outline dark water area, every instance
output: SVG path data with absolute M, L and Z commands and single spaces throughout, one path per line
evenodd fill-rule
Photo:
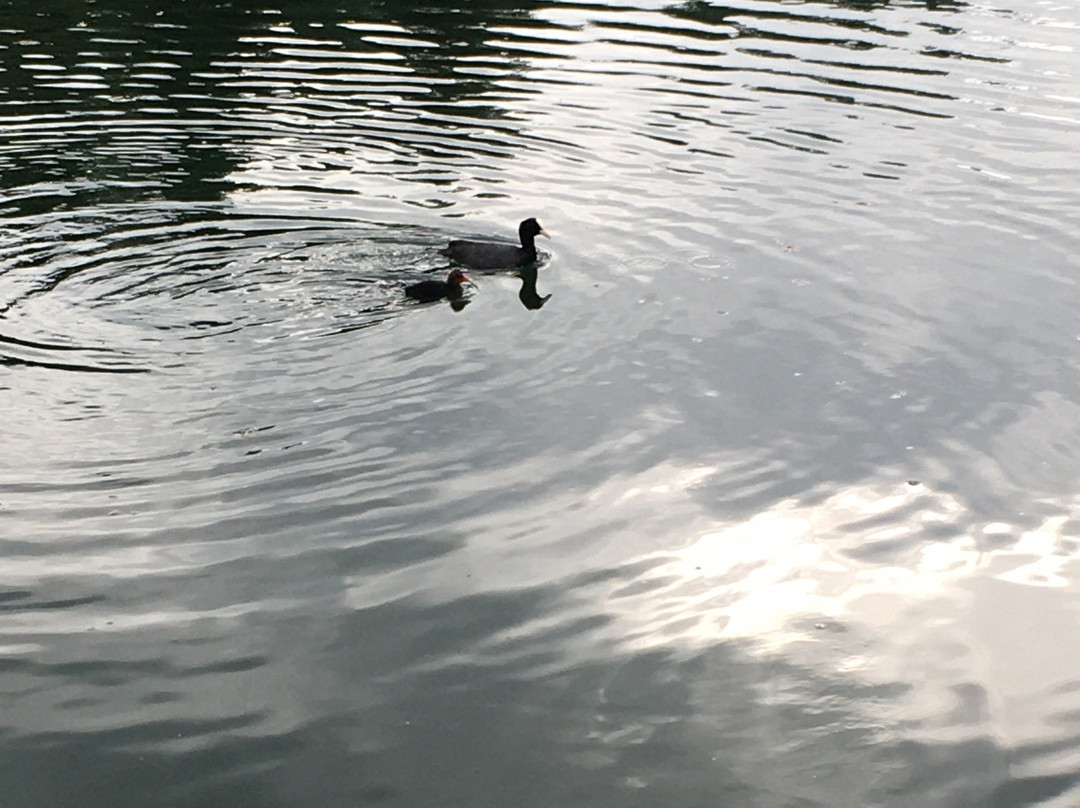
M 139 806 L 1073 806 L 1080 797 L 1080 433 L 1080 9 L 1054 2 L 469 3 L 456 8 L 383 3 L 105 2 L 0 3 L 0 386 L 5 436 L 0 473 L 0 807 Z M 449 271 L 440 251 L 452 237 L 508 237 L 530 215 L 552 232 L 534 269 L 478 272 L 463 305 L 412 303 L 402 289 Z

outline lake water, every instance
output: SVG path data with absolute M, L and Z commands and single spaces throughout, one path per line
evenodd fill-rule
M 50 806 L 676 806 L 775 807 L 1073 806 L 1080 803 L 1080 258 L 1080 8 L 1061 2 L 771 2 L 466 3 L 458 11 L 394 3 L 16 2 L 0 3 L 0 395 L 5 419 L 0 508 L 0 806 Z M 403 285 L 448 272 L 439 249 L 456 236 L 510 237 L 528 215 L 551 231 L 536 277 L 478 271 L 465 306 L 406 302 Z

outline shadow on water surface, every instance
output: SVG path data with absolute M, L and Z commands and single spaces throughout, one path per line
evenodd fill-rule
M 108 9 L 52 2 L 30 15 L 10 5 L 0 16 L 12 44 L 0 50 L 0 67 L 7 81 L 0 94 L 19 113 L 8 122 L 11 157 L 0 156 L 7 191 L 0 204 L 27 213 L 140 199 L 219 200 L 237 186 L 228 181 L 250 158 L 249 146 L 268 137 L 292 137 L 312 144 L 311 163 L 338 170 L 346 160 L 361 165 L 377 151 L 390 156 L 377 162 L 400 173 L 419 158 L 439 161 L 451 154 L 485 159 L 512 157 L 503 141 L 518 131 L 507 109 L 494 99 L 475 104 L 468 99 L 489 94 L 498 77 L 457 72 L 458 58 L 498 52 L 486 44 L 491 24 L 527 18 L 530 12 L 516 4 L 483 3 L 448 11 L 406 8 L 396 4 L 364 3 L 343 10 L 329 3 L 303 4 L 284 13 L 251 3 L 175 4 L 161 9 L 134 2 L 113 3 Z M 488 60 L 502 77 L 519 74 L 524 66 L 514 59 Z M 446 137 L 420 136 L 424 117 L 438 115 Z M 496 138 L 484 138 L 482 126 L 453 131 L 470 118 L 475 123 L 499 121 Z M 448 178 L 419 171 L 413 179 L 438 185 Z
M 549 54 L 529 51 L 528 33 L 554 30 L 550 21 L 534 18 L 545 7 L 534 4 L 484 3 L 446 10 L 366 2 L 345 11 L 328 3 L 311 3 L 281 11 L 253 3 L 219 3 L 197 11 L 186 2 L 159 9 L 128 1 L 106 9 L 50 3 L 40 13 L 0 12 L 0 24 L 18 35 L 0 55 L 6 81 L 2 94 L 19 113 L 9 121 L 10 158 L 1 157 L 8 206 L 27 213 L 140 199 L 219 200 L 235 190 L 265 187 L 245 169 L 269 139 L 281 150 L 268 155 L 273 162 L 321 169 L 323 192 L 332 190 L 336 173 L 354 170 L 438 187 L 456 184 L 477 170 L 496 178 L 519 151 L 551 145 L 573 149 L 574 142 L 549 142 L 515 109 L 523 98 L 543 93 L 551 83 L 537 74 Z M 880 27 L 871 18 L 814 16 L 812 7 L 759 4 L 741 8 L 691 2 L 662 11 L 665 17 L 731 29 L 733 41 L 808 43 L 850 49 L 881 47 L 884 43 L 809 35 L 757 26 L 756 22 L 789 20 L 881 37 L 906 35 Z M 941 96 L 914 88 L 860 83 L 806 70 L 793 74 L 841 87 Z M 887 3 L 829 4 L 857 12 L 885 8 Z M 747 70 L 719 54 L 709 69 Z M 927 10 L 958 13 L 965 5 L 927 2 Z M 605 5 L 590 5 L 584 14 L 611 14 Z M 493 199 L 503 195 L 494 181 L 483 192 Z M 756 72 L 787 75 L 790 70 L 765 67 Z M 822 96 L 852 102 L 854 95 L 826 93 Z

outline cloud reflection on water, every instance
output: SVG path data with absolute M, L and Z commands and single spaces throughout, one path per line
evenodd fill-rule
M 677 644 L 696 648 L 734 639 L 752 639 L 764 651 L 773 651 L 813 637 L 822 620 L 881 623 L 883 602 L 898 610 L 940 598 L 962 600 L 966 580 L 987 576 L 1023 586 L 1065 586 L 1073 576 L 1069 566 L 1078 559 L 1073 507 L 1067 515 L 1048 517 L 1034 529 L 1021 529 L 1003 522 L 980 522 L 954 495 L 909 483 L 887 492 L 878 484 L 856 485 L 814 503 L 788 499 L 744 520 L 714 526 L 680 551 L 649 554 L 642 561 L 654 562 L 648 574 L 624 589 L 612 588 L 608 605 L 627 626 L 635 646 Z M 670 471 L 674 483 L 630 486 L 614 505 L 641 498 L 662 512 L 662 498 L 691 486 L 709 476 L 704 468 L 682 473 Z

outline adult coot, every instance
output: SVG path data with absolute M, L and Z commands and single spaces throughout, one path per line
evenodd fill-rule
M 456 269 L 451 271 L 446 281 L 436 280 L 426 280 L 405 287 L 405 296 L 424 303 L 432 302 L 447 298 L 451 300 L 461 299 L 463 284 L 471 281 L 463 271 Z
M 520 223 L 518 230 L 521 243 L 520 247 L 505 243 L 459 240 L 451 241 L 448 247 L 439 252 L 454 261 L 476 269 L 493 269 L 525 266 L 538 260 L 534 237 L 538 236 L 551 237 L 534 218 L 529 218 Z

